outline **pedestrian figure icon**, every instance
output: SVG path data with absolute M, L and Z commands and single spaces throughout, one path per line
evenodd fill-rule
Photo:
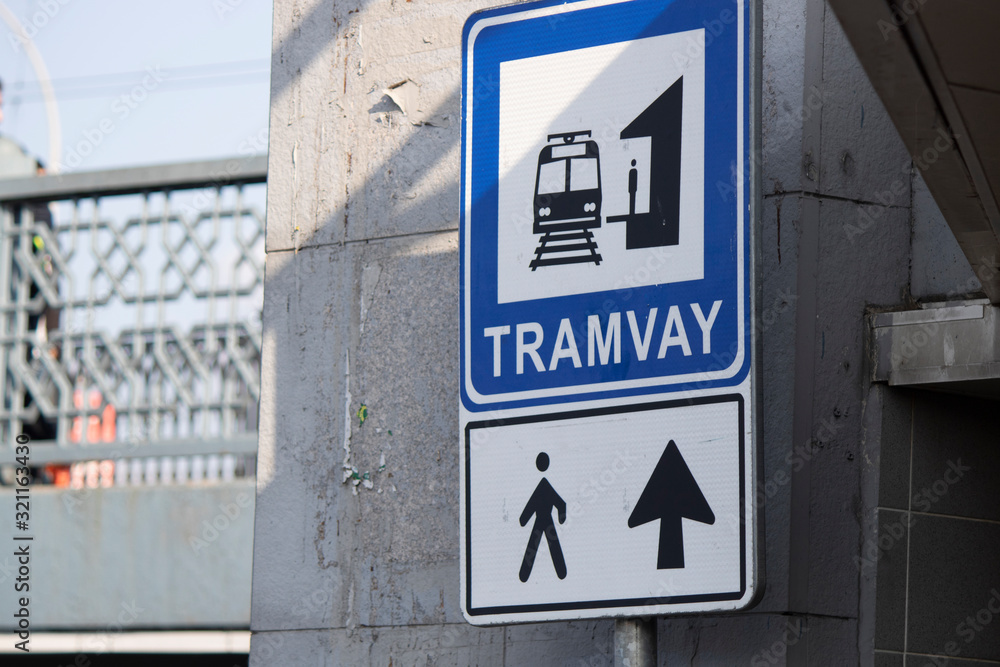
M 542 536 L 545 536 L 556 573 L 560 580 L 567 576 L 567 570 L 552 515 L 553 507 L 558 510 L 559 524 L 565 523 L 566 517 L 566 504 L 544 476 L 529 499 L 520 517 L 520 526 L 525 526 L 534 514 L 535 519 L 519 573 L 520 580 L 525 583 L 530 576 Z M 544 452 L 540 452 L 536 459 L 536 466 L 540 472 L 546 471 L 549 465 L 549 456 Z

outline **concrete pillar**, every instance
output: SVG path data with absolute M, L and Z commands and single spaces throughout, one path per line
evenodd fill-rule
M 275 3 L 261 414 L 253 580 L 251 664 L 380 665 L 613 665 L 612 620 L 479 628 L 466 625 L 458 607 L 458 262 L 460 39 L 464 19 L 488 2 L 301 0 Z M 823 0 L 765 0 L 763 7 L 762 293 L 758 314 L 763 363 L 762 446 L 766 594 L 753 611 L 736 615 L 659 620 L 659 664 L 855 664 L 868 649 L 858 643 L 859 591 L 866 585 L 854 564 L 862 527 L 863 314 L 867 303 L 897 304 L 908 280 L 909 181 L 905 151 Z

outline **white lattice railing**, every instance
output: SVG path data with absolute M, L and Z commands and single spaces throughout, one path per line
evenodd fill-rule
M 33 440 L 32 463 L 72 466 L 73 479 L 119 480 L 223 478 L 248 471 L 244 456 L 255 451 L 260 352 L 266 160 L 258 158 L 0 181 L 3 215 L 0 229 L 0 435 L 3 462 L 11 460 L 15 436 L 27 433 Z M 100 461 L 111 461 L 118 469 L 101 477 Z

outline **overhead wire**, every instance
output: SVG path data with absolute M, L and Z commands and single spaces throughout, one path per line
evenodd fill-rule
M 164 77 L 164 89 L 182 90 L 221 85 L 243 85 L 260 81 L 270 75 L 269 60 L 259 59 L 167 68 L 160 66 L 150 66 Z M 142 78 L 149 75 L 149 69 L 54 79 L 49 81 L 60 100 L 98 97 L 114 91 L 126 91 L 130 88 L 141 84 Z M 6 96 L 10 104 L 38 102 L 43 99 L 42 84 L 36 81 L 19 81 L 5 84 Z

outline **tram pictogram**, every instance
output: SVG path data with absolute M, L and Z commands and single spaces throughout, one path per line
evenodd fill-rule
M 534 197 L 534 218 L 533 233 L 543 235 L 529 265 L 532 271 L 541 266 L 581 263 L 600 265 L 602 260 L 592 230 L 601 226 L 601 184 L 599 148 L 594 140 L 577 141 L 581 137 L 591 137 L 590 130 L 547 135 L 547 144 L 539 154 Z

